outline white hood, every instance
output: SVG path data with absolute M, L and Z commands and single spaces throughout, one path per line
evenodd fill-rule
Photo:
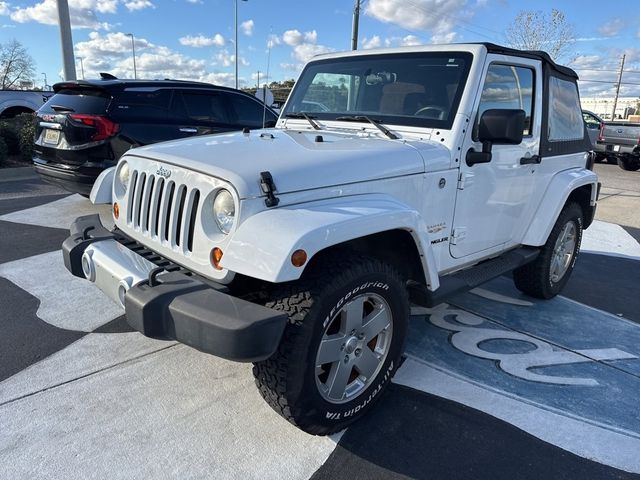
M 245 134 L 241 132 L 194 137 L 156 144 L 131 150 L 127 155 L 133 155 L 179 166 L 223 179 L 233 184 L 241 198 L 263 196 L 260 186 L 260 172 L 268 171 L 272 174 L 276 188 L 280 194 L 358 182 L 421 173 L 425 171 L 425 162 L 416 148 L 416 144 L 423 155 L 449 161 L 448 150 L 432 142 L 408 142 L 401 140 L 393 140 L 371 134 L 323 131 L 307 131 L 268 129 Z M 316 141 L 316 136 L 321 136 L 323 141 Z

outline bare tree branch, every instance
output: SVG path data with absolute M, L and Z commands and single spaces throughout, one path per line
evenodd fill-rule
M 572 48 L 576 38 L 573 25 L 568 22 L 563 12 L 554 8 L 548 13 L 537 11 L 520 11 L 505 33 L 509 46 L 524 50 L 540 50 L 545 51 L 555 60 L 562 60 L 567 61 L 571 60 Z
M 8 43 L 0 44 L 0 89 L 9 89 L 16 88 L 22 81 L 26 82 L 33 81 L 35 73 L 35 62 L 26 49 L 22 44 L 14 39 Z

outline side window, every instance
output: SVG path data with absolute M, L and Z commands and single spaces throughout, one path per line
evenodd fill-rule
M 245 127 L 261 127 L 263 122 L 264 108 L 263 104 L 249 97 L 242 95 L 233 93 L 229 93 L 228 96 L 232 112 L 235 118 L 235 124 Z M 277 119 L 276 118 L 267 108 L 265 118 L 265 122 L 274 121 Z
M 523 135 L 532 135 L 532 128 L 534 72 L 532 68 L 499 64 L 491 64 L 488 69 L 481 97 L 477 121 L 486 110 L 493 109 L 519 109 L 524 110 L 526 114 Z
M 191 91 L 182 91 L 181 96 L 182 103 L 177 99 L 172 108 L 173 112 L 180 117 L 185 117 L 190 120 L 195 122 L 216 123 L 228 124 L 230 121 L 227 106 L 224 98 L 219 92 Z
M 575 83 L 555 77 L 549 77 L 549 118 L 548 133 L 549 141 L 579 140 L 584 138 L 584 121 L 581 114 L 581 107 L 577 87 Z
M 124 90 L 117 98 L 112 113 L 115 119 L 120 120 L 153 122 L 155 120 L 160 120 L 164 121 L 167 117 L 171 95 L 171 90 L 167 89 L 160 89 L 152 91 L 136 90 Z
M 600 128 L 600 123 L 597 118 L 590 114 L 583 111 L 582 115 L 586 125 L 588 129 L 595 129 L 599 130 Z

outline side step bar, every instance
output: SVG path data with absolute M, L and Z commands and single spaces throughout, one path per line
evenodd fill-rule
M 535 260 L 540 252 L 540 248 L 522 247 L 517 249 L 509 251 L 498 257 L 484 261 L 468 269 L 448 275 L 440 277 L 440 287 L 435 291 L 429 291 L 425 285 L 412 281 L 407 284 L 411 301 L 425 307 L 433 307 L 443 302 L 448 298 L 454 295 L 468 291 L 492 279 Z

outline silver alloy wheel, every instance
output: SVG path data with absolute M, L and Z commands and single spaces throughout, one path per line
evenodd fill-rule
M 577 238 L 577 231 L 574 221 L 569 221 L 564 227 L 561 233 L 556 241 L 551 259 L 550 270 L 550 278 L 551 282 L 556 283 L 561 280 L 568 270 L 573 259 Z
M 315 374 L 317 387 L 322 397 L 330 403 L 339 404 L 352 400 L 362 393 L 377 376 L 385 361 L 391 346 L 393 330 L 393 319 L 391 310 L 387 302 L 379 295 L 369 293 L 357 296 L 344 305 L 327 324 L 317 352 Z

